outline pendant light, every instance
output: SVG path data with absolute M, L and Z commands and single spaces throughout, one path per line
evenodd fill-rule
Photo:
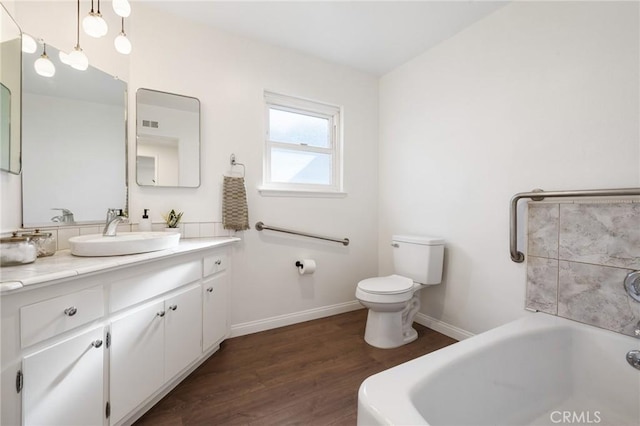
M 131 8 L 130 4 L 128 0 L 113 0 L 112 5 L 114 10 L 116 14 L 124 18 L 129 17 L 129 16 L 131 12 Z
M 69 60 L 69 54 L 61 50 L 59 52 L 59 59 L 63 64 L 67 65 L 71 65 L 70 61 Z
M 101 14 L 100 7 L 100 0 L 97 0 L 97 10 L 96 15 L 99 27 L 99 37 L 101 37 L 107 34 L 108 30 L 108 26 Z
M 46 53 L 46 43 L 43 42 L 43 52 L 41 56 L 35 61 L 34 66 L 35 71 L 40 75 L 44 77 L 52 77 L 55 73 L 55 67 L 53 63 L 49 58 Z
M 132 46 L 130 40 L 128 39 L 124 30 L 124 18 L 122 18 L 122 27 L 121 31 L 117 37 L 115 38 L 114 43 L 115 48 L 119 53 L 127 55 L 131 52 Z
M 82 71 L 88 69 L 88 59 L 80 46 L 79 40 L 80 28 L 80 0 L 77 0 L 77 43 L 72 52 L 70 52 L 67 58 L 69 64 L 75 69 Z
M 95 38 L 99 38 L 103 36 L 107 33 L 108 28 L 106 22 L 102 17 L 100 10 L 100 4 L 98 0 L 98 10 L 96 13 L 94 10 L 94 4 L 93 0 L 91 2 L 91 9 L 88 15 L 83 19 L 82 24 L 85 33 L 90 36 Z
M 35 53 L 37 49 L 37 44 L 35 40 L 29 34 L 23 33 L 22 34 L 22 51 L 26 53 Z

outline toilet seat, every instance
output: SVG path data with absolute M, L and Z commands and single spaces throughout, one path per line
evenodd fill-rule
M 360 281 L 357 286 L 359 290 L 367 293 L 380 295 L 387 294 L 400 294 L 412 291 L 414 282 L 409 278 L 394 274 L 386 277 L 378 277 L 370 278 Z

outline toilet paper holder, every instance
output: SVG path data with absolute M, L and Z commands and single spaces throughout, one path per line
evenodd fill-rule
M 310 275 L 315 273 L 317 265 L 316 264 L 315 260 L 311 259 L 302 259 L 297 261 L 296 261 L 295 265 L 297 268 L 300 275 Z

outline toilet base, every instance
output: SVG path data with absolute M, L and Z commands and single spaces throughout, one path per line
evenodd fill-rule
M 371 346 L 385 349 L 398 347 L 416 340 L 418 336 L 417 331 L 412 327 L 414 318 L 420 308 L 419 289 L 417 289 L 410 300 L 406 304 L 402 310 L 396 310 L 397 305 L 391 304 L 386 306 L 387 310 L 380 310 L 380 306 L 362 303 L 369 307 L 364 339 Z
M 402 312 L 387 312 L 375 311 L 369 308 L 365 331 L 364 340 L 372 346 L 385 349 L 398 347 L 405 344 L 402 329 Z
M 408 331 L 405 331 L 403 336 L 404 344 L 406 344 L 412 342 L 417 339 L 418 335 L 417 331 L 411 326 L 410 326 Z
M 369 309 L 365 331 L 364 340 L 370 345 L 375 347 L 384 349 L 395 348 L 414 341 L 418 336 L 417 331 L 411 326 L 403 333 L 402 312 L 377 312 Z

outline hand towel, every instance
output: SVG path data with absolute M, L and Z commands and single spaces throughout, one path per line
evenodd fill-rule
M 237 231 L 249 229 L 248 214 L 248 208 L 245 185 L 243 177 L 238 177 L 224 176 L 223 187 L 223 225 L 224 229 L 229 229 Z

